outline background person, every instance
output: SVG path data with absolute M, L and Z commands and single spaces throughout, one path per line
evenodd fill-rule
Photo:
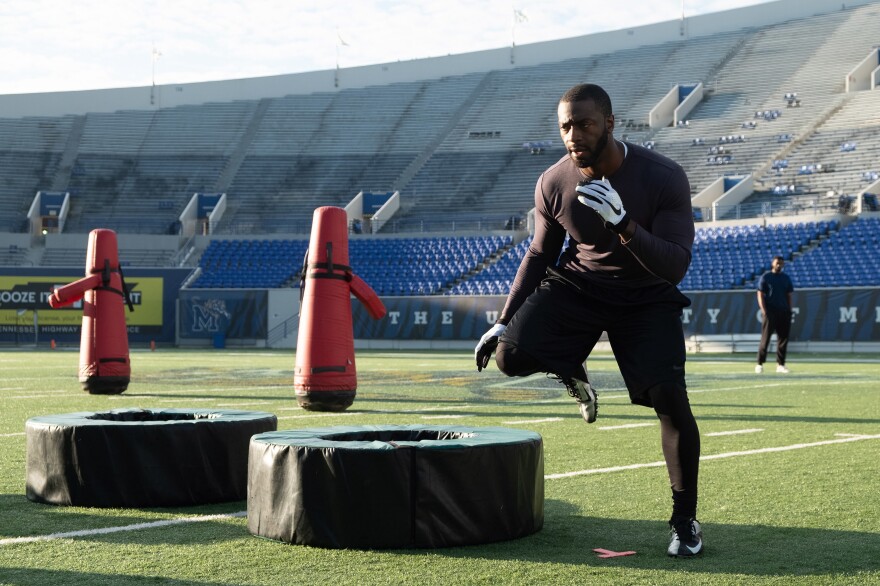
M 775 256 L 771 263 L 771 270 L 766 272 L 760 277 L 757 287 L 757 298 L 762 317 L 761 339 L 759 345 L 755 373 L 763 373 L 763 365 L 766 361 L 771 335 L 776 332 L 777 340 L 776 357 L 777 363 L 776 372 L 781 373 L 790 373 L 786 365 L 786 359 L 792 316 L 792 296 L 794 289 L 792 281 L 788 275 L 783 272 L 785 262 L 782 256 Z
M 556 376 L 578 403 L 583 418 L 590 424 L 597 419 L 597 400 L 583 364 L 605 331 L 633 403 L 653 408 L 660 421 L 661 443 L 672 490 L 671 538 L 667 551 L 670 556 L 689 557 L 702 553 L 702 531 L 696 519 L 700 435 L 688 401 L 685 382 L 685 346 L 681 314 L 691 301 L 676 288 L 689 267 L 695 234 L 688 179 L 680 165 L 650 149 L 614 139 L 615 120 L 609 95 L 598 85 L 582 84 L 569 89 L 558 103 L 559 130 L 568 153 L 540 176 L 535 189 L 535 229 L 533 240 L 520 265 L 499 320 L 479 341 L 474 353 L 479 371 L 486 366 L 495 348 L 498 368 L 509 376 L 524 376 L 543 371 Z M 567 233 L 569 246 L 562 250 Z

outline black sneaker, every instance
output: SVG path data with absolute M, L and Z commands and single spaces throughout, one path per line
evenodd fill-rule
M 667 553 L 670 556 L 684 558 L 694 557 L 702 553 L 703 548 L 702 539 L 702 532 L 700 524 L 695 518 L 679 517 L 673 517 L 669 522 L 671 530 L 671 538 Z
M 564 379 L 560 377 L 554 377 L 558 380 L 565 386 L 569 395 L 574 398 L 578 403 L 582 418 L 588 423 L 592 423 L 596 421 L 598 408 L 598 399 L 595 391 L 588 382 L 574 378 Z

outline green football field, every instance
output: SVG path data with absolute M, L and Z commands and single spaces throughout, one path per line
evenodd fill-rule
M 292 351 L 194 350 L 133 350 L 130 389 L 118 396 L 92 396 L 79 389 L 77 351 L 0 350 L 0 585 L 155 584 L 182 586 L 233 585 L 342 584 L 628 584 L 880 584 L 880 358 L 873 355 L 790 355 L 791 374 L 755 374 L 751 354 L 692 355 L 687 363 L 690 398 L 702 435 L 699 518 L 704 528 L 705 554 L 698 559 L 680 560 L 666 557 L 670 495 L 654 411 L 630 405 L 612 355 L 594 355 L 587 364 L 600 398 L 599 421 L 587 426 L 560 385 L 542 375 L 510 380 L 493 369 L 477 374 L 471 352 L 357 352 L 358 394 L 349 410 L 336 414 L 306 412 L 297 406 L 292 383 L 295 357 Z M 517 540 L 454 548 L 389 550 L 339 550 L 291 545 L 252 536 L 247 529 L 245 501 L 194 507 L 150 509 L 106 509 L 41 505 L 25 499 L 25 422 L 32 416 L 129 408 L 240 409 L 275 413 L 279 429 L 370 424 L 496 426 L 531 430 L 542 435 L 545 461 L 544 527 L 534 534 Z M 594 549 L 637 552 L 626 557 L 599 558 Z

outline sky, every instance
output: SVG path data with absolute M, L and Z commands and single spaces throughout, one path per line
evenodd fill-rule
M 759 0 L 398 0 L 0 0 L 0 94 L 10 94 L 175 84 L 295 73 L 403 61 L 555 40 L 671 20 L 763 3 Z

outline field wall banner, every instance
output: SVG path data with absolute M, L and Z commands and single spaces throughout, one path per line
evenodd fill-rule
M 52 309 L 47 302 L 54 288 L 80 280 L 85 276 L 72 269 L 45 269 L 16 267 L 3 269 L 0 273 L 0 342 L 26 343 L 56 341 L 60 343 L 79 343 L 83 314 L 82 301 L 62 308 Z M 133 313 L 126 306 L 125 317 L 130 343 L 171 342 L 175 340 L 174 308 L 180 286 L 191 271 L 190 269 L 141 269 L 133 268 L 125 269 L 125 281 L 134 309 Z
M 354 337 L 358 339 L 443 340 L 477 340 L 495 322 L 506 300 L 503 296 L 427 296 L 423 297 L 382 297 L 388 313 L 382 320 L 373 320 L 359 302 L 353 302 Z M 880 341 L 880 290 L 873 288 L 795 290 L 794 311 L 791 335 L 791 341 Z M 707 335 L 759 334 L 761 326 L 755 291 L 685 293 L 693 302 L 684 310 L 682 320 L 686 336 Z
M 210 339 L 219 333 L 227 338 L 242 339 L 265 339 L 267 334 L 268 290 L 222 290 L 199 289 L 180 291 L 179 333 L 180 339 Z

